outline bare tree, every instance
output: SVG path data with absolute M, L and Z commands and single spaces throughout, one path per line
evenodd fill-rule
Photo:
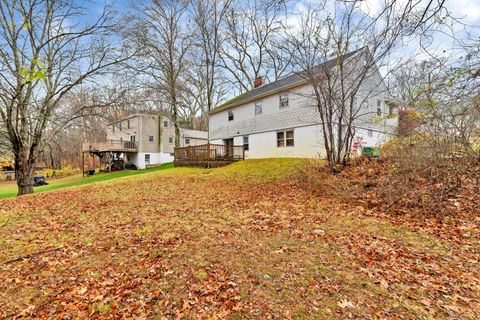
M 180 146 L 180 122 L 179 109 L 182 104 L 181 98 L 184 85 L 184 77 L 187 54 L 191 47 L 191 40 L 187 33 L 186 17 L 188 1 L 165 0 L 153 0 L 152 2 L 137 9 L 137 15 L 128 19 L 134 21 L 125 32 L 125 37 L 140 48 L 140 52 L 129 66 L 131 70 L 145 74 L 145 84 L 153 90 L 159 91 L 170 106 L 170 110 L 175 127 L 175 146 Z
M 38 155 L 51 138 L 78 115 L 64 114 L 56 112 L 64 96 L 108 67 L 119 62 L 118 51 L 102 38 L 110 31 L 108 22 L 112 16 L 107 7 L 94 23 L 81 23 L 71 24 L 73 20 L 85 16 L 85 12 L 72 1 L 39 0 L 39 1 L 16 0 L 1 2 L 0 9 L 0 116 L 11 148 L 15 157 L 15 168 L 17 175 L 18 195 L 33 193 L 32 179 Z
M 242 91 L 247 91 L 253 88 L 254 79 L 263 76 L 271 80 L 276 80 L 290 70 L 291 62 L 291 55 L 284 50 L 282 34 L 285 27 L 283 23 L 286 16 L 286 3 L 282 1 L 272 1 L 268 2 L 256 0 L 250 0 L 243 2 L 239 2 L 236 6 L 231 8 L 226 18 L 227 23 L 225 33 L 225 40 L 221 48 L 220 58 L 222 67 L 228 71 L 233 83 Z
M 418 2 L 410 1 L 405 5 L 400 6 L 394 2 L 388 2 L 377 12 L 364 13 L 361 1 L 338 2 L 334 9 L 328 9 L 327 1 L 311 9 L 301 18 L 299 29 L 289 33 L 289 38 L 291 53 L 301 76 L 305 78 L 312 87 L 311 100 L 319 112 L 327 158 L 332 167 L 348 161 L 356 127 L 361 122 L 371 122 L 372 116 L 363 112 L 365 103 L 388 89 L 376 72 L 390 52 L 404 36 L 411 35 L 424 24 L 418 24 L 418 17 L 425 19 L 423 12 L 429 17 L 440 9 L 436 6 L 420 7 Z M 328 57 L 333 58 L 324 64 Z M 363 49 L 355 51 L 355 47 Z
M 226 15 L 233 2 L 230 0 L 194 0 L 191 2 L 193 9 L 193 28 L 198 31 L 198 38 L 195 42 L 196 50 L 195 52 L 196 58 L 191 61 L 197 65 L 195 76 L 189 78 L 197 93 L 190 97 L 198 104 L 205 123 L 208 117 L 208 112 L 218 103 L 221 84 L 219 80 L 221 79 L 220 71 L 217 67 L 218 63 L 220 49 L 223 43 L 223 39 L 221 34 Z

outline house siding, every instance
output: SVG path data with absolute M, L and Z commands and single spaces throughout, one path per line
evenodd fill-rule
M 138 152 L 131 152 L 127 153 L 128 160 L 134 163 L 139 169 L 143 169 L 148 165 L 145 161 L 145 155 L 150 155 L 150 165 L 160 164 L 173 161 L 173 157 L 175 136 L 175 128 L 173 122 L 166 117 L 162 117 L 161 123 L 157 115 L 152 115 L 138 114 L 114 123 L 107 127 L 107 140 L 117 140 L 130 141 L 131 136 L 135 135 L 135 141 L 137 142 Z M 180 138 L 181 146 L 185 145 L 185 133 L 192 134 L 196 137 L 190 138 L 190 145 L 204 144 L 208 142 L 208 133 L 203 131 L 181 129 L 181 136 Z M 169 144 L 169 137 L 173 137 L 173 142 Z M 168 126 L 164 128 L 164 121 L 167 121 Z M 128 122 L 130 119 L 130 128 L 128 128 Z M 153 136 L 153 141 L 150 141 L 150 136 Z
M 316 107 L 316 102 L 313 98 L 313 89 L 308 83 L 303 85 L 256 100 L 245 103 L 210 115 L 210 123 L 209 130 L 211 143 L 224 143 L 223 139 L 234 138 L 234 144 L 243 145 L 243 136 L 249 136 L 249 149 L 245 154 L 247 158 L 284 157 L 326 157 L 323 138 L 320 115 Z M 354 126 L 356 132 L 355 139 L 359 138 L 369 146 L 374 146 L 384 143 L 390 139 L 398 121 L 394 119 L 386 119 L 389 107 L 385 101 L 387 94 L 387 88 L 378 70 L 374 68 L 370 74 L 364 79 L 356 96 L 360 109 Z M 276 148 L 276 132 L 285 129 L 294 129 L 295 147 Z M 288 93 L 289 105 L 285 108 L 280 108 L 280 96 Z M 262 114 L 255 114 L 255 102 L 262 102 Z M 381 101 L 381 117 L 377 116 L 377 100 Z M 228 111 L 233 112 L 234 117 L 233 121 L 228 121 Z

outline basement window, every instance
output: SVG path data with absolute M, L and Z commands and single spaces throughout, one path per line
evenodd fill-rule
M 150 154 L 145 154 L 145 164 L 148 165 L 150 164 Z
M 233 121 L 234 119 L 234 115 L 232 111 L 228 111 L 228 121 Z
M 294 131 L 292 130 L 288 130 L 284 131 L 281 131 L 277 132 L 277 147 L 293 147 L 294 145 Z

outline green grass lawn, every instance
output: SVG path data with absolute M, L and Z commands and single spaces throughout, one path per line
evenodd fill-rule
M 148 173 L 166 169 L 173 168 L 173 163 L 168 163 L 160 166 L 142 170 L 135 170 L 119 171 L 111 173 L 96 173 L 95 175 L 82 177 L 82 174 L 74 175 L 62 178 L 47 180 L 50 185 L 35 187 L 33 192 L 37 193 L 60 189 L 63 188 L 77 186 L 114 179 L 129 176 Z M 0 183 L 0 199 L 15 197 L 18 194 L 16 182 L 12 181 L 10 182 Z

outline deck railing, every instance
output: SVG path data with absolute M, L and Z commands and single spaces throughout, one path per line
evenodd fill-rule
M 176 147 L 174 150 L 174 154 L 175 162 L 179 163 L 182 161 L 186 162 L 193 161 L 200 161 L 207 162 L 214 161 L 231 162 L 245 159 L 244 147 L 242 146 L 227 145 L 215 144 L 205 144 L 203 145 L 192 146 L 184 147 Z
M 112 151 L 129 152 L 133 152 L 137 151 L 137 143 L 132 141 L 112 140 L 106 140 L 108 141 L 94 142 L 87 142 L 83 143 L 82 148 L 82 152 L 101 152 Z

